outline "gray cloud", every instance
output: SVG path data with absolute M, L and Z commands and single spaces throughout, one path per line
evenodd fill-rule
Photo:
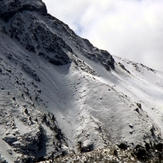
M 50 13 L 56 17 L 60 19 L 70 26 L 76 33 L 83 37 L 87 38 L 96 46 L 100 48 L 108 50 L 112 54 L 138 62 L 142 63 L 150 67 L 158 70 L 163 71 L 163 63 L 162 65 L 163 57 L 163 0 L 105 0 L 101 1 L 97 0 L 77 0 L 79 1 L 72 0 L 66 1 L 68 0 L 43 0 L 46 4 Z

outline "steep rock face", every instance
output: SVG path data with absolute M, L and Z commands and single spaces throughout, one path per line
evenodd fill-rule
M 114 69 L 114 60 L 112 56 L 106 51 L 95 48 L 89 41 L 85 39 L 81 39 L 80 37 L 76 36 L 74 32 L 69 29 L 67 25 L 64 24 L 55 18 L 47 14 L 46 6 L 43 2 L 39 0 L 35 1 L 15 0 L 11 0 L 9 1 L 1 1 L 0 4 L 1 9 L 0 12 L 0 16 L 3 20 L 7 21 L 7 27 L 3 27 L 4 32 L 7 32 L 10 37 L 15 39 L 28 50 L 37 54 L 41 56 L 45 59 L 49 60 L 49 62 L 59 65 L 70 63 L 71 61 L 67 55 L 68 52 L 74 53 L 76 55 L 76 51 L 80 51 L 85 57 L 101 64 L 108 70 Z
M 67 146 L 66 139 L 62 132 L 54 115 L 54 114 L 42 110 L 43 106 L 46 108 L 45 100 L 43 103 L 41 92 L 37 85 L 37 82 L 40 82 L 35 74 L 30 72 L 33 71 L 26 67 L 23 67 L 27 73 L 23 73 L 22 69 L 19 69 L 19 63 L 20 62 L 16 62 L 18 67 L 15 67 L 15 64 L 12 59 L 9 59 L 10 64 L 5 61 L 7 59 L 1 56 L 0 63 L 1 76 L 0 85 L 1 92 L 0 99 L 1 97 L 0 106 L 1 111 L 0 116 L 0 122 L 1 130 L 0 128 L 1 137 L 0 144 L 1 148 L 0 151 L 3 157 L 9 162 L 22 162 L 26 163 L 33 162 L 40 160 L 48 159 L 54 153 L 55 156 L 59 155 L 66 149 L 62 148 Z
M 45 18 L 46 25 L 47 24 L 49 24 L 49 26 L 53 32 L 54 33 L 61 38 L 66 41 L 67 45 L 69 45 L 72 49 L 75 54 L 76 55 L 80 58 L 83 59 L 83 56 L 88 59 L 100 64 L 104 66 L 106 70 L 110 70 L 115 68 L 114 66 L 115 62 L 113 57 L 110 54 L 110 53 L 104 50 L 101 50 L 95 47 L 86 39 L 84 39 L 78 36 L 65 24 L 59 20 L 49 15 L 48 14 Z M 82 52 L 82 58 L 81 55 L 80 55 Z
M 16 10 L 17 12 L 13 15 L 12 13 L 12 17 L 8 22 L 8 26 L 10 27 L 6 29 L 4 26 L 4 31 L 6 31 L 11 38 L 15 39 L 24 47 L 28 50 L 28 51 L 33 52 L 47 60 L 52 63 L 57 65 L 61 65 L 66 64 L 70 62 L 70 60 L 66 53 L 68 51 L 72 52 L 71 48 L 68 46 L 66 44 L 63 40 L 56 35 L 53 34 L 47 26 L 38 19 L 37 15 L 39 12 L 36 13 L 37 17 L 27 10 L 23 9 L 22 11 Z M 36 4 L 34 4 L 29 2 L 25 5 L 33 5 L 37 7 L 37 2 Z M 35 8 L 34 11 L 32 12 L 35 12 Z
M 67 51 L 72 52 L 71 48 L 60 38 L 56 35 L 51 32 L 46 25 L 39 21 L 36 17 L 29 13 L 24 13 L 22 14 L 20 13 L 15 15 L 13 19 L 11 20 L 9 33 L 11 38 L 14 38 L 23 46 L 29 51 L 35 53 L 35 54 L 40 56 L 52 63 L 56 65 L 62 65 L 71 62 L 69 58 L 66 53 L 69 52 Z M 28 18 L 28 22 L 24 17 L 24 16 Z
M 0 3 L 1 10 L 0 11 L 0 16 L 6 21 L 7 21 L 17 13 L 22 12 L 27 10 L 28 11 L 34 11 L 38 12 L 43 15 L 47 14 L 47 12 L 45 4 L 41 1 L 37 1 L 27 0 L 29 1 L 21 0 L 2 0 Z

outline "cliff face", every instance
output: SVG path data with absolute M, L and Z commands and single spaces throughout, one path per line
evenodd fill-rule
M 39 0 L 34 1 L 30 0 L 2 0 L 0 4 L 0 88 L 1 92 L 0 97 L 0 154 L 9 162 L 34 162 L 39 161 L 60 155 L 92 151 L 101 148 L 108 148 L 114 145 L 116 148 L 135 149 L 137 153 L 148 146 L 152 150 L 162 150 L 163 129 L 162 124 L 162 108 L 163 86 L 162 81 L 163 77 L 163 73 L 151 69 L 143 65 L 132 62 L 113 56 L 108 52 L 94 47 L 89 41 L 78 36 L 64 23 L 48 14 L 44 3 Z M 145 155 L 153 152 L 149 151 L 144 154 Z
M 83 53 L 87 58 L 92 59 L 98 61 L 103 65 L 109 70 L 114 67 L 114 60 L 110 54 L 106 51 L 98 50 L 96 47 L 95 49 L 88 40 L 84 40 L 76 36 L 68 27 L 68 26 L 59 21 L 48 14 L 46 8 L 45 4 L 41 1 L 34 1 L 30 0 L 26 1 L 20 0 L 13 0 L 9 1 L 1 1 L 0 4 L 1 9 L 0 12 L 0 17 L 9 25 L 7 30 L 4 26 L 4 31 L 6 31 L 10 37 L 15 39 L 28 50 L 37 54 L 41 56 L 45 59 L 49 60 L 49 62 L 59 65 L 66 64 L 70 62 L 70 60 L 66 54 L 67 52 L 71 52 L 76 49 L 70 46 L 78 46 Z M 73 45 L 69 44 L 69 39 L 73 41 Z M 83 46 L 80 45 L 83 44 Z
M 27 0 L 29 1 L 21 0 L 2 0 L 0 3 L 1 8 L 0 12 L 0 16 L 6 21 L 7 21 L 11 18 L 16 14 L 24 11 L 32 11 L 32 12 L 34 11 L 40 13 L 42 15 L 46 15 L 47 13 L 46 7 L 44 3 L 41 1 L 37 1 Z

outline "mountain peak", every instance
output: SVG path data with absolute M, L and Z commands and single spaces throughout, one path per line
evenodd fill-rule
M 35 11 L 40 13 L 44 15 L 45 13 L 46 15 L 47 11 L 45 4 L 40 0 L 34 0 L 36 1 L 30 0 L 6 0 L 8 1 L 4 0 L 1 0 L 0 5 L 0 17 L 1 17 L 5 20 L 7 21 L 8 20 L 17 13 L 20 12 L 27 10 L 30 11 Z
M 101 148 L 99 152 L 104 154 L 106 149 L 112 153 L 118 159 L 118 154 L 124 153 L 130 150 L 136 159 L 156 158 L 158 151 L 163 151 L 163 120 L 162 116 L 163 96 L 163 73 L 151 69 L 140 64 L 129 61 L 112 55 L 108 52 L 94 47 L 89 41 L 78 36 L 65 24 L 61 21 L 47 13 L 45 5 L 42 1 L 24 0 L 1 0 L 0 5 L 0 89 L 0 154 L 7 162 L 19 162 L 32 163 L 67 154 L 75 153 L 78 159 L 79 153 L 94 151 Z M 111 147 L 115 147 L 113 152 Z M 92 156 L 97 153 L 92 152 Z

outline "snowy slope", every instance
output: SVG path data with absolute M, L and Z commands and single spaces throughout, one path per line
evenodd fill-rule
M 46 13 L 46 9 L 45 4 L 38 0 L 34 2 L 29 0 L 27 1 L 20 0 L 14 1 L 8 1 L 2 0 L 0 4 L 0 87 L 1 91 L 0 96 L 0 153 L 7 162 L 32 162 L 40 160 L 48 159 L 52 154 L 56 156 L 65 153 L 79 153 L 79 143 L 81 143 L 81 148 L 85 147 L 89 150 L 108 147 L 114 144 L 118 145 L 124 143 L 131 148 L 135 148 L 137 145 L 156 144 L 162 143 L 163 135 L 163 82 L 163 73 L 151 69 L 143 65 L 113 56 L 106 51 L 96 48 L 87 40 L 79 37 L 66 25 L 62 22 Z

